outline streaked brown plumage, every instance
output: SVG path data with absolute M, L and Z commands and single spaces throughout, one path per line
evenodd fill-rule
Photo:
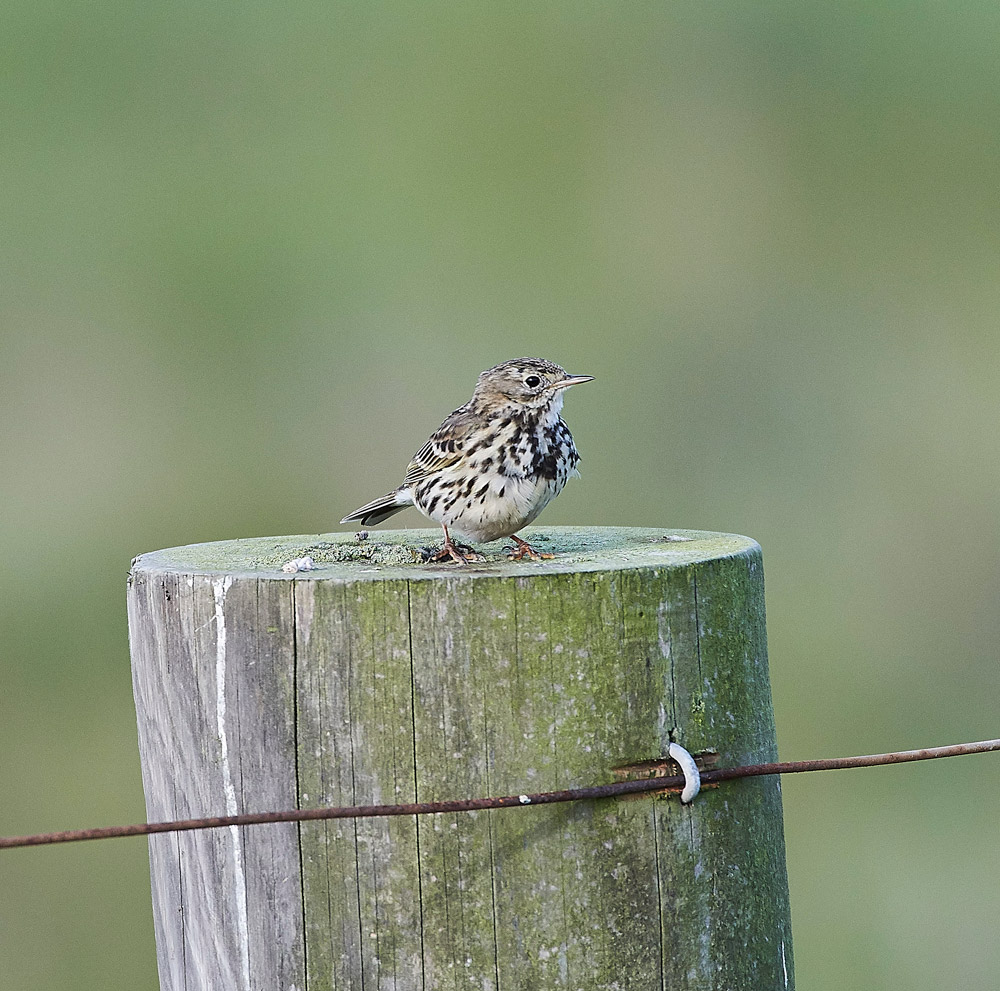
M 576 471 L 579 458 L 570 431 L 560 416 L 565 388 L 591 380 L 591 376 L 569 376 L 560 366 L 538 358 L 520 358 L 502 363 L 481 373 L 471 400 L 449 415 L 412 459 L 400 487 L 346 516 L 341 523 L 357 521 L 363 526 L 374 526 L 411 504 L 444 527 L 445 545 L 435 559 L 452 559 L 462 562 L 476 558 L 472 552 L 463 554 L 450 538 L 449 527 L 470 540 L 484 542 L 510 536 L 517 545 L 512 555 L 515 559 L 543 557 L 515 533 L 534 520 Z

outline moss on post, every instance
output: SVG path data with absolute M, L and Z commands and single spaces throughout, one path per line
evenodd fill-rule
M 616 768 L 661 757 L 673 740 L 690 750 L 717 749 L 721 766 L 776 759 L 767 666 L 760 548 L 744 536 L 655 529 L 532 528 L 532 542 L 558 555 L 552 561 L 509 563 L 498 551 L 476 566 L 420 565 L 421 548 L 437 540 L 434 530 L 232 541 L 156 552 L 136 559 L 129 584 L 130 629 L 144 778 L 150 819 L 333 804 L 396 803 L 558 789 L 614 781 Z M 345 820 L 152 837 L 150 845 L 162 988 L 524 988 L 747 989 L 792 987 L 791 947 L 779 788 L 775 778 L 752 778 L 705 791 L 688 807 L 672 795 L 403 819 Z M 311 554 L 318 570 L 289 576 L 279 571 L 283 561 Z

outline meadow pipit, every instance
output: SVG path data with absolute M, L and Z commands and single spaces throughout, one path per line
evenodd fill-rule
M 536 358 L 519 358 L 502 363 L 481 373 L 471 400 L 450 414 L 414 456 L 399 487 L 346 516 L 340 523 L 359 521 L 363 527 L 378 524 L 411 504 L 444 528 L 444 546 L 431 560 L 451 559 L 461 563 L 478 559 L 472 549 L 452 542 L 449 527 L 472 541 L 486 542 L 510 536 L 516 545 L 511 552 L 512 559 L 551 557 L 539 553 L 515 533 L 534 520 L 563 487 L 580 460 L 569 429 L 560 416 L 565 388 L 592 380 L 592 376 L 571 376 L 554 363 Z

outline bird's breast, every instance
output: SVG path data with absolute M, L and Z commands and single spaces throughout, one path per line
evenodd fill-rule
M 569 430 L 558 415 L 551 412 L 538 416 L 509 416 L 501 419 L 485 432 L 482 441 L 470 454 L 470 463 L 486 466 L 510 477 L 538 477 L 554 480 L 562 475 L 564 479 L 575 466 L 579 459 Z
M 576 468 L 579 458 L 568 429 L 557 414 L 533 417 L 512 415 L 496 416 L 484 424 L 478 435 L 467 436 L 464 454 L 460 461 L 420 482 L 413 490 L 415 504 L 427 516 L 450 527 L 471 540 L 484 542 L 510 535 L 531 522 L 560 491 Z

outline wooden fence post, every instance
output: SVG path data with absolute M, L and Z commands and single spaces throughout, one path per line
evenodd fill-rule
M 227 541 L 155 552 L 137 557 L 129 577 L 129 625 L 143 776 L 149 820 L 321 806 L 426 801 L 561 789 L 615 781 L 615 768 L 661 757 L 674 740 L 692 752 L 715 749 L 722 767 L 777 759 L 767 666 L 761 553 L 755 541 L 735 535 L 629 528 L 532 528 L 532 542 L 557 554 L 552 561 L 514 564 L 501 558 L 470 567 L 419 564 L 416 549 L 438 539 L 432 530 Z M 278 824 L 151 836 L 149 842 L 158 958 L 162 991 L 322 991 L 326 989 L 586 989 L 751 991 L 793 987 L 791 937 L 778 778 L 730 781 L 682 806 L 675 795 L 417 817 Z M 280 564 L 307 553 L 318 569 L 288 576 Z

